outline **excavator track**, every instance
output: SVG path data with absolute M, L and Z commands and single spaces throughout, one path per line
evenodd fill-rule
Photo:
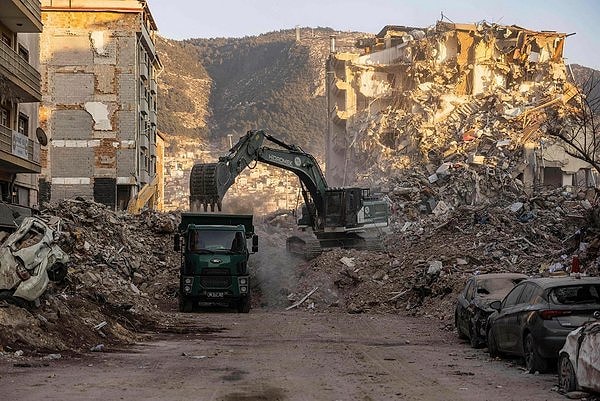
M 190 210 L 197 213 L 201 208 L 206 212 L 210 206 L 211 211 L 215 211 L 215 205 L 221 212 L 221 201 L 219 198 L 217 182 L 217 167 L 218 163 L 198 163 L 193 166 L 190 175 Z
M 320 255 L 323 251 L 318 240 L 314 238 L 301 238 L 297 236 L 293 236 L 286 239 L 286 248 L 289 253 L 302 257 L 306 260 L 310 260 L 315 258 Z

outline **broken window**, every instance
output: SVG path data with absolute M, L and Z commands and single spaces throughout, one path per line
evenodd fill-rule
M 18 124 L 18 132 L 23 135 L 28 136 L 29 130 L 29 117 L 23 113 L 19 113 Z

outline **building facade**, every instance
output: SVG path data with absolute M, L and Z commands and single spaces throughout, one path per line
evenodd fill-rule
M 42 151 L 42 173 L 39 183 L 41 201 L 53 201 L 80 196 L 97 201 L 115 209 L 124 210 L 142 189 L 154 180 L 157 170 L 157 76 L 163 68 L 155 49 L 154 39 L 157 28 L 146 1 L 128 0 L 42 0 L 42 18 L 44 29 L 41 39 L 41 63 L 43 99 L 40 112 L 40 124 L 48 133 L 50 145 Z
M 42 98 L 40 85 L 41 81 L 39 70 L 39 35 L 42 30 L 41 11 L 40 1 L 35 0 L 0 0 L 0 195 L 3 205 L 10 204 L 19 205 L 25 208 L 36 206 L 38 201 L 37 182 L 37 173 L 41 172 L 40 155 L 40 144 L 37 138 L 44 142 L 44 134 L 38 128 L 38 105 Z M 12 222 L 12 212 L 3 208 L 0 212 L 0 224 Z

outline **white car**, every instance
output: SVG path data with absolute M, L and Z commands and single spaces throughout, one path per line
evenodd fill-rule
M 20 303 L 19 299 L 27 301 L 34 301 L 46 290 L 49 280 L 60 281 L 65 275 L 67 270 L 66 265 L 70 257 L 55 243 L 59 233 L 49 227 L 47 223 L 38 217 L 26 217 L 21 224 L 17 231 L 13 232 L 0 246 L 0 299 L 15 300 Z
M 595 392 L 600 392 L 600 321 L 596 321 L 585 325 L 571 332 L 567 337 L 565 344 L 559 353 L 559 363 L 558 367 L 559 381 L 559 387 L 561 391 L 566 393 L 578 390 L 583 390 Z M 596 311 L 594 314 L 595 319 L 600 319 L 600 311 Z

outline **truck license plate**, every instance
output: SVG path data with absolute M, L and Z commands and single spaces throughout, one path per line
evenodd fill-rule
M 207 292 L 207 297 L 214 298 L 222 298 L 224 297 L 224 293 L 222 292 Z

